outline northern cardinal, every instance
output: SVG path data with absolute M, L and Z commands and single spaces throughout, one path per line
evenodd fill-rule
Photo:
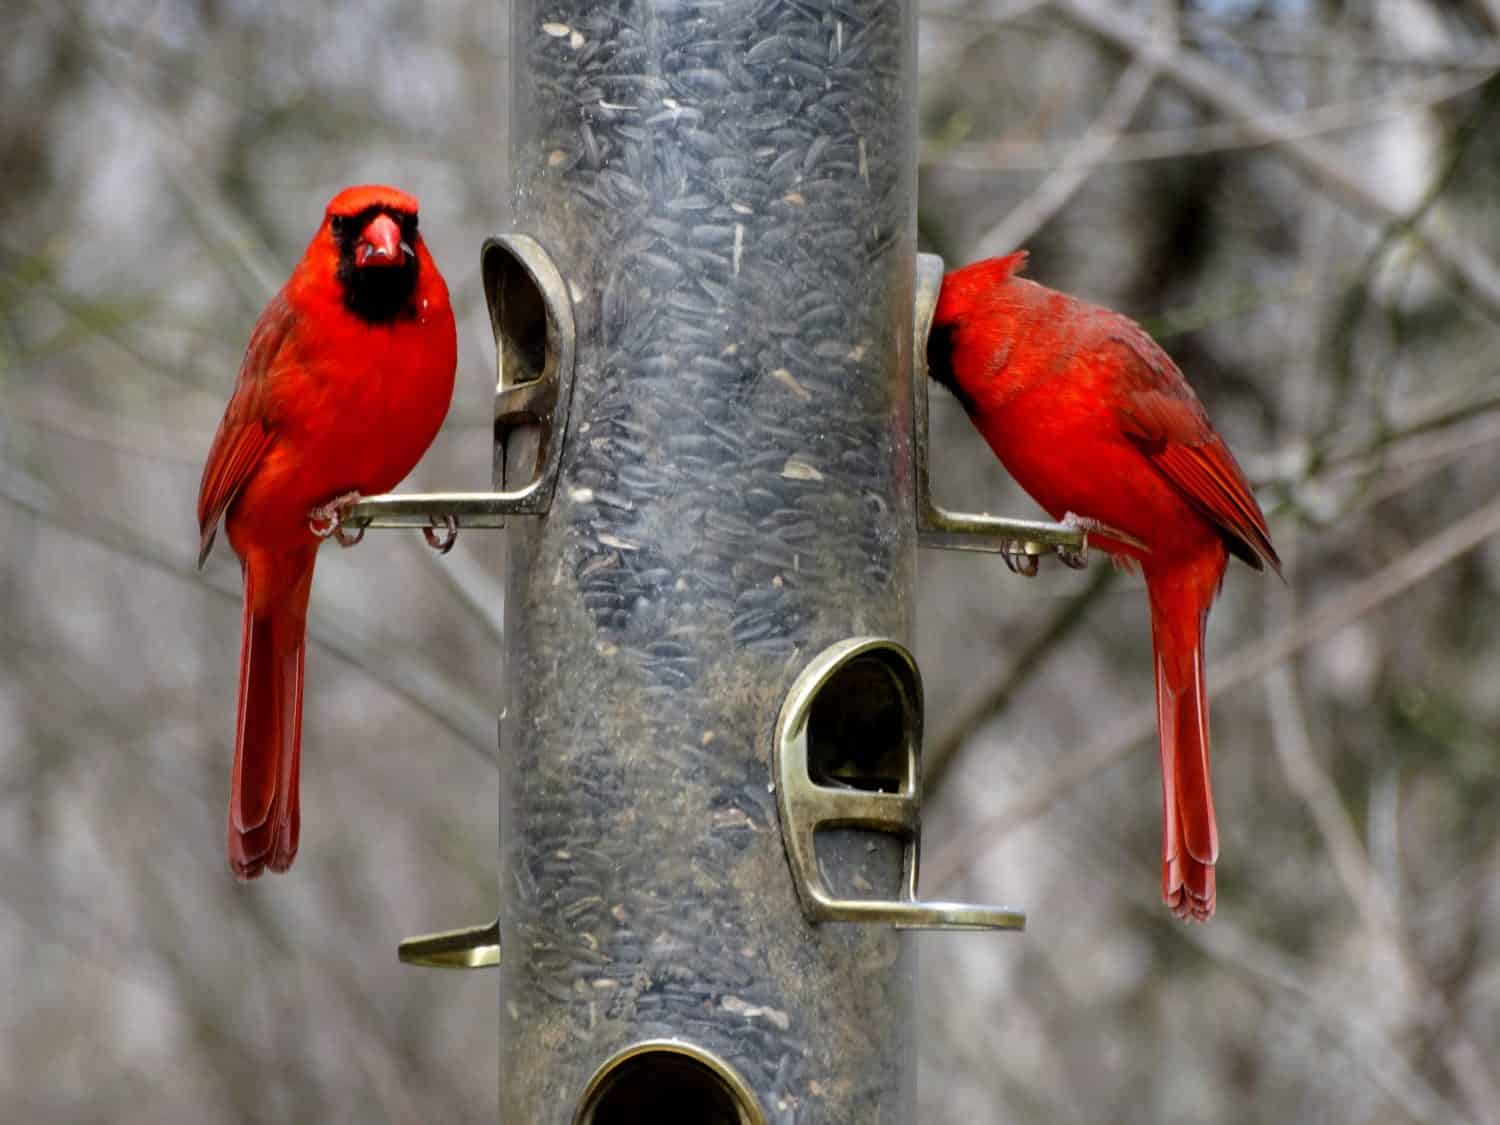
M 1259 571 L 1267 564 L 1282 573 L 1265 520 L 1244 474 L 1176 365 L 1136 323 L 1117 314 L 1017 277 L 1027 257 L 1023 251 L 956 270 L 944 278 L 928 343 L 929 373 L 953 392 L 1012 477 L 1052 515 L 1089 532 L 1088 542 L 1143 573 L 1150 602 L 1163 796 L 1163 898 L 1178 917 L 1206 920 L 1214 913 L 1218 844 L 1209 773 L 1209 720 L 1203 656 L 1206 619 L 1232 553 Z
M 418 231 L 418 200 L 390 186 L 360 186 L 344 189 L 330 201 L 321 225 L 286 284 L 261 314 L 251 336 L 234 391 L 208 454 L 197 504 L 203 566 L 222 516 L 230 545 L 241 561 L 244 591 L 238 713 L 227 836 L 230 867 L 242 880 L 289 868 L 296 854 L 300 824 L 298 784 L 306 613 L 317 550 L 328 531 L 338 528 L 338 508 L 363 494 L 388 492 L 414 467 L 437 433 L 450 404 L 456 364 L 456 328 L 445 284 Z

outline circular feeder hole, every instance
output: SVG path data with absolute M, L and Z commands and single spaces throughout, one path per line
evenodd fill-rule
M 765 1125 L 766 1120 L 752 1092 L 740 1075 L 715 1055 L 690 1045 L 673 1041 L 658 1041 L 630 1047 L 604 1064 L 590 1081 L 573 1125 Z
M 891 793 L 900 792 L 908 781 L 912 751 L 917 736 L 915 692 L 900 669 L 878 651 L 861 654 L 840 667 L 818 690 L 809 711 L 807 752 L 809 776 L 818 785 Z

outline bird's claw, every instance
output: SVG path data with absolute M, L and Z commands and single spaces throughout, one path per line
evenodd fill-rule
M 1051 551 L 1068 569 L 1084 570 L 1089 563 L 1090 535 L 1097 534 L 1146 551 L 1145 545 L 1136 538 L 1097 520 L 1079 516 L 1070 510 L 1059 522 L 1064 526 L 1080 534 L 1081 541 L 1077 547 L 1061 544 L 1052 545 Z M 1039 571 L 1040 555 L 1031 552 L 1037 548 L 1022 540 L 1005 543 L 1002 556 L 1007 566 L 1013 573 L 1026 577 L 1035 577 Z
M 1026 544 L 1020 541 L 1006 544 L 1001 556 L 1009 570 L 1014 574 L 1029 578 L 1034 577 L 1039 573 L 1040 557 L 1026 551 Z
M 1065 526 L 1081 533 L 1081 544 L 1076 548 L 1060 544 L 1054 546 L 1054 552 L 1060 561 L 1070 569 L 1079 570 L 1087 569 L 1088 564 L 1090 531 L 1103 527 L 1097 521 L 1087 520 L 1068 511 L 1061 522 Z
M 440 538 L 436 523 L 422 528 L 422 532 L 427 544 L 441 555 L 445 555 L 450 552 L 456 541 L 458 530 L 457 518 L 451 514 L 444 514 L 441 518 L 444 531 Z
M 343 525 L 343 509 L 361 499 L 361 494 L 357 492 L 348 492 L 312 509 L 308 513 L 310 531 L 320 539 L 334 538 L 342 548 L 352 547 L 361 541 L 365 533 L 363 525 L 352 532 Z
M 1060 562 L 1070 569 L 1079 570 L 1087 569 L 1089 560 L 1086 540 L 1083 545 L 1077 549 L 1061 545 L 1055 546 L 1055 553 Z

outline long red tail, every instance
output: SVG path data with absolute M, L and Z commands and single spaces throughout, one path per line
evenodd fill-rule
M 239 879 L 253 879 L 268 867 L 277 873 L 289 869 L 297 851 L 300 822 L 298 790 L 306 613 L 316 555 L 309 553 L 304 566 L 287 581 L 269 581 L 249 563 L 244 568 L 244 603 L 237 731 L 228 818 L 227 843 L 230 866 Z
M 1219 854 L 1210 778 L 1209 715 L 1203 659 L 1204 631 L 1209 603 L 1218 585 L 1217 575 L 1204 593 L 1199 583 L 1179 573 L 1148 582 L 1151 605 L 1157 712 L 1163 795 L 1163 899 L 1178 917 L 1206 920 L 1215 912 L 1215 863 Z

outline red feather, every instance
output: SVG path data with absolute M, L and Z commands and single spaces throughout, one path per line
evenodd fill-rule
M 265 393 L 274 364 L 288 338 L 294 322 L 295 313 L 284 291 L 274 298 L 258 319 L 239 372 L 236 388 L 210 448 L 201 481 L 197 512 L 200 535 L 199 568 L 204 565 L 213 544 L 219 522 L 274 440 L 274 422 Z
M 1253 497 L 1239 467 L 1220 440 L 1198 446 L 1169 445 L 1152 458 L 1153 463 L 1202 515 L 1212 521 L 1231 542 L 1226 545 L 1257 571 L 1268 563 L 1277 574 L 1281 574 L 1281 562 L 1270 539 L 1265 517 Z

